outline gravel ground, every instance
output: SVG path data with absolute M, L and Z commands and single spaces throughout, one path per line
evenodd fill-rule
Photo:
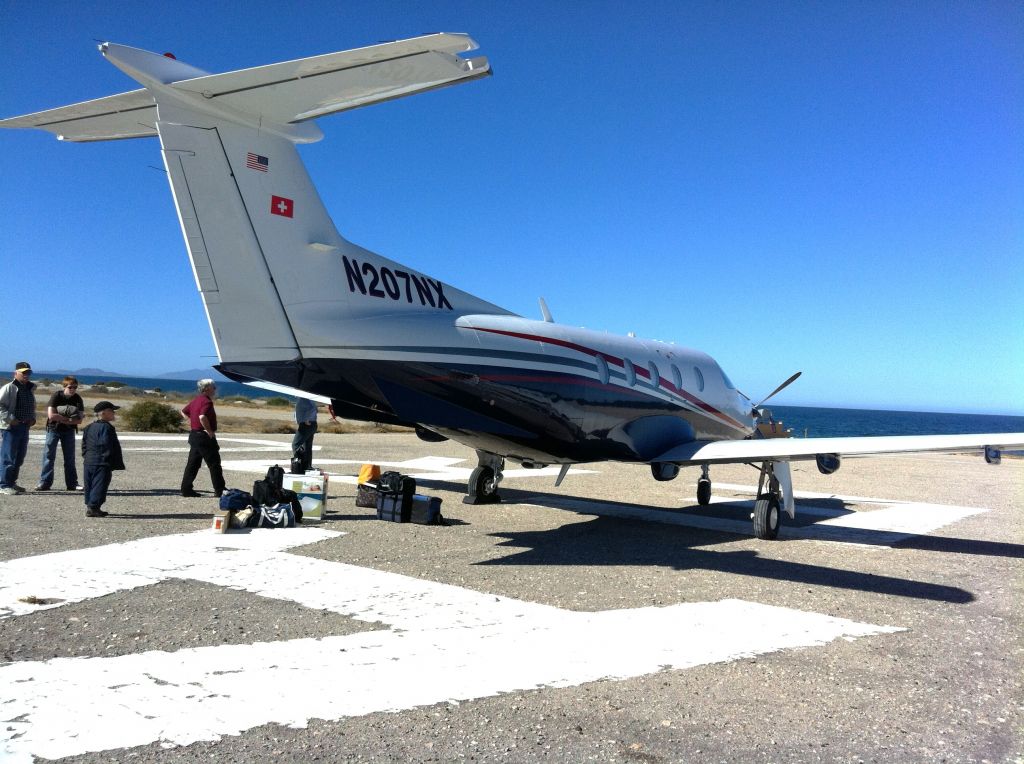
M 1024 617 L 1020 605 L 1024 548 L 1024 462 L 1009 459 L 995 469 L 974 456 L 919 456 L 849 460 L 830 478 L 802 464 L 793 469 L 796 490 L 989 508 L 931 533 L 886 546 L 811 540 L 757 541 L 748 535 L 598 514 L 604 508 L 659 508 L 667 514 L 694 512 L 695 468 L 672 483 L 655 483 L 643 467 L 604 464 L 553 487 L 553 477 L 509 478 L 503 485 L 504 504 L 477 507 L 461 504 L 463 485 L 454 478 L 420 482 L 421 491 L 442 497 L 445 527 L 384 524 L 353 504 L 354 486 L 335 479 L 324 528 L 346 534 L 292 551 L 297 555 L 383 571 L 574 611 L 597 611 L 737 599 L 835 616 L 905 630 L 625 679 L 527 690 L 400 711 L 309 722 L 305 730 L 266 724 L 214 741 L 164 749 L 160 743 L 75 756 L 67 761 L 492 761 L 1015 762 L 1024 758 Z M 177 579 L 0 621 L 0 660 L 5 663 L 232 645 L 368 632 L 387 627 L 283 600 L 260 597 L 223 585 Z M 128 471 L 115 474 L 105 519 L 86 519 L 80 493 L 59 491 L 0 498 L 0 561 L 208 528 L 215 499 L 183 499 L 175 493 L 186 451 L 125 440 Z M 432 456 L 471 459 L 471 452 L 454 444 L 425 444 L 408 435 L 318 435 L 318 460 L 352 460 L 328 469 L 353 476 L 362 460 L 384 462 Z M 757 475 L 747 467 L 718 467 L 711 474 L 716 483 L 751 484 Z M 21 484 L 39 474 L 39 444 L 33 441 Z M 675 637 L 672 633 L 636 634 L 636 651 Z M 816 500 L 814 505 L 873 512 L 874 504 Z M 248 485 L 258 474 L 229 470 L 228 485 Z M 701 513 L 722 517 L 743 516 L 736 508 L 712 506 Z M 277 458 L 239 452 L 224 458 Z M 204 470 L 196 487 L 210 489 Z M 287 436 L 252 436 L 287 443 Z M 740 495 L 716 488 L 716 496 Z

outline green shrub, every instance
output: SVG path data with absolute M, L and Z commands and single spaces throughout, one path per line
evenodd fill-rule
M 266 399 L 266 406 L 271 407 L 286 407 L 292 405 L 291 401 L 283 397 L 275 396 Z
M 177 410 L 167 404 L 151 400 L 146 400 L 134 404 L 124 412 L 123 417 L 129 430 L 139 432 L 180 432 L 183 418 Z

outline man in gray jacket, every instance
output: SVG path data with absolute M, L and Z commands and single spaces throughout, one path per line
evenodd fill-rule
M 20 468 L 25 459 L 29 437 L 29 430 L 35 423 L 36 419 L 34 389 L 35 385 L 29 380 L 32 370 L 29 362 L 18 362 L 15 366 L 15 375 L 13 381 L 0 388 L 0 463 L 0 495 L 15 495 L 24 493 L 25 489 L 16 484 Z

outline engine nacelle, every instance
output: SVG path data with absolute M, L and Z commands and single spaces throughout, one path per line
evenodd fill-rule
M 655 480 L 661 482 L 669 481 L 675 479 L 678 475 L 681 469 L 678 465 L 671 463 L 651 463 L 650 467 Z
M 837 471 L 841 465 L 841 459 L 839 454 L 831 453 L 833 454 L 817 454 L 815 458 L 817 467 L 822 474 L 829 475 Z

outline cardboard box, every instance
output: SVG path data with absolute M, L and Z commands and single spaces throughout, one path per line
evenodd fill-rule
M 230 523 L 230 518 L 231 512 L 227 511 L 217 511 L 213 517 L 212 530 L 216 533 L 226 533 Z
M 320 522 L 323 516 L 328 495 L 328 475 L 320 470 L 311 470 L 303 474 L 285 473 L 282 483 L 282 487 L 295 492 L 299 499 L 303 512 L 303 522 Z

